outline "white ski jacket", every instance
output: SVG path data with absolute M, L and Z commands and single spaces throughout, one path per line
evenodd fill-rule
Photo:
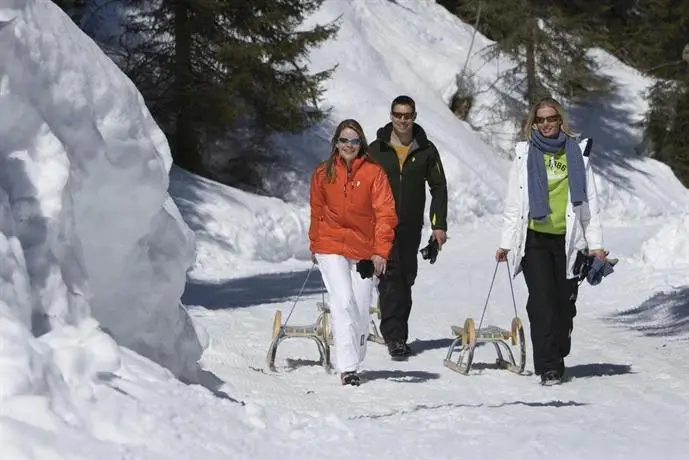
M 525 253 L 525 247 L 528 225 L 529 205 L 527 172 L 528 142 L 519 142 L 515 149 L 515 156 L 509 176 L 509 180 L 503 216 L 503 223 L 500 248 L 509 249 L 512 254 L 511 262 L 514 276 L 518 275 L 521 270 L 521 261 Z M 589 165 L 589 155 L 592 143 L 591 139 L 584 139 L 579 144 L 583 154 L 586 173 L 586 188 L 588 201 L 574 207 L 569 199 L 566 214 L 566 225 L 565 246 L 567 261 L 567 278 L 573 278 L 573 268 L 577 251 L 581 249 L 604 249 L 602 231 L 599 215 L 598 199 L 592 171 Z

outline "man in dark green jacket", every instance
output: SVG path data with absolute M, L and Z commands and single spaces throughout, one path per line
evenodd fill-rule
M 380 329 L 393 359 L 406 359 L 412 352 L 408 345 L 408 324 L 412 303 L 411 288 L 415 281 L 418 267 L 417 255 L 421 242 L 426 195 L 425 187 L 427 182 L 431 193 L 430 216 L 433 237 L 441 248 L 445 242 L 447 226 L 447 185 L 441 160 L 437 149 L 427 137 L 424 130 L 415 122 L 416 116 L 415 103 L 411 97 L 402 95 L 394 99 L 391 105 L 391 122 L 377 131 L 377 138 L 369 147 L 369 153 L 386 171 L 396 203 L 396 208 L 399 221 L 391 254 L 387 264 L 386 273 L 379 281 L 379 305 L 381 316 Z

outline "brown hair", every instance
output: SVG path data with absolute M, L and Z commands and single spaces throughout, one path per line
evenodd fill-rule
M 368 144 L 363 129 L 358 121 L 351 119 L 344 119 L 337 127 L 331 141 L 331 154 L 329 158 L 325 163 L 325 169 L 326 181 L 331 184 L 335 179 L 336 163 L 339 153 L 337 147 L 338 139 L 345 128 L 351 129 L 355 131 L 361 140 L 360 147 L 358 154 L 359 157 L 365 156 L 369 161 L 368 150 Z
M 524 126 L 523 133 L 524 140 L 531 140 L 532 131 L 535 129 L 535 120 L 537 112 L 539 109 L 545 106 L 553 108 L 558 114 L 561 120 L 561 124 L 560 129 L 566 134 L 573 137 L 574 133 L 570 130 L 565 110 L 559 102 L 552 98 L 547 98 L 542 99 L 532 106 L 530 110 Z

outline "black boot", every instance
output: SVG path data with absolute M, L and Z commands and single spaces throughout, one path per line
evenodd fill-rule
M 388 350 L 390 355 L 393 360 L 398 361 L 406 360 L 410 354 L 410 350 L 407 345 L 403 342 L 394 342 L 389 344 L 388 345 Z
M 541 385 L 545 386 L 549 386 L 558 385 L 562 383 L 562 378 L 561 374 L 557 371 L 550 370 L 544 373 L 541 377 Z
M 342 385 L 346 385 L 359 386 L 361 382 L 360 383 L 360 378 L 356 371 L 352 371 L 350 372 L 345 372 L 340 375 L 341 379 Z

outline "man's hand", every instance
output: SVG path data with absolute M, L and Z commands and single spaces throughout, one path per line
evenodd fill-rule
M 607 252 L 606 252 L 602 249 L 594 249 L 589 251 L 589 255 L 595 257 L 600 260 L 605 261 L 607 257 Z
M 509 249 L 498 248 L 495 255 L 496 262 L 500 262 L 507 261 L 507 255 L 509 251 Z
M 374 255 L 370 258 L 373 263 L 374 267 L 374 273 L 376 276 L 380 276 L 386 272 L 386 260 L 382 257 L 378 255 Z
M 432 235 L 433 239 L 437 241 L 438 245 L 438 249 L 441 249 L 443 245 L 447 240 L 447 235 L 445 230 L 444 230 L 437 229 L 432 231 Z

